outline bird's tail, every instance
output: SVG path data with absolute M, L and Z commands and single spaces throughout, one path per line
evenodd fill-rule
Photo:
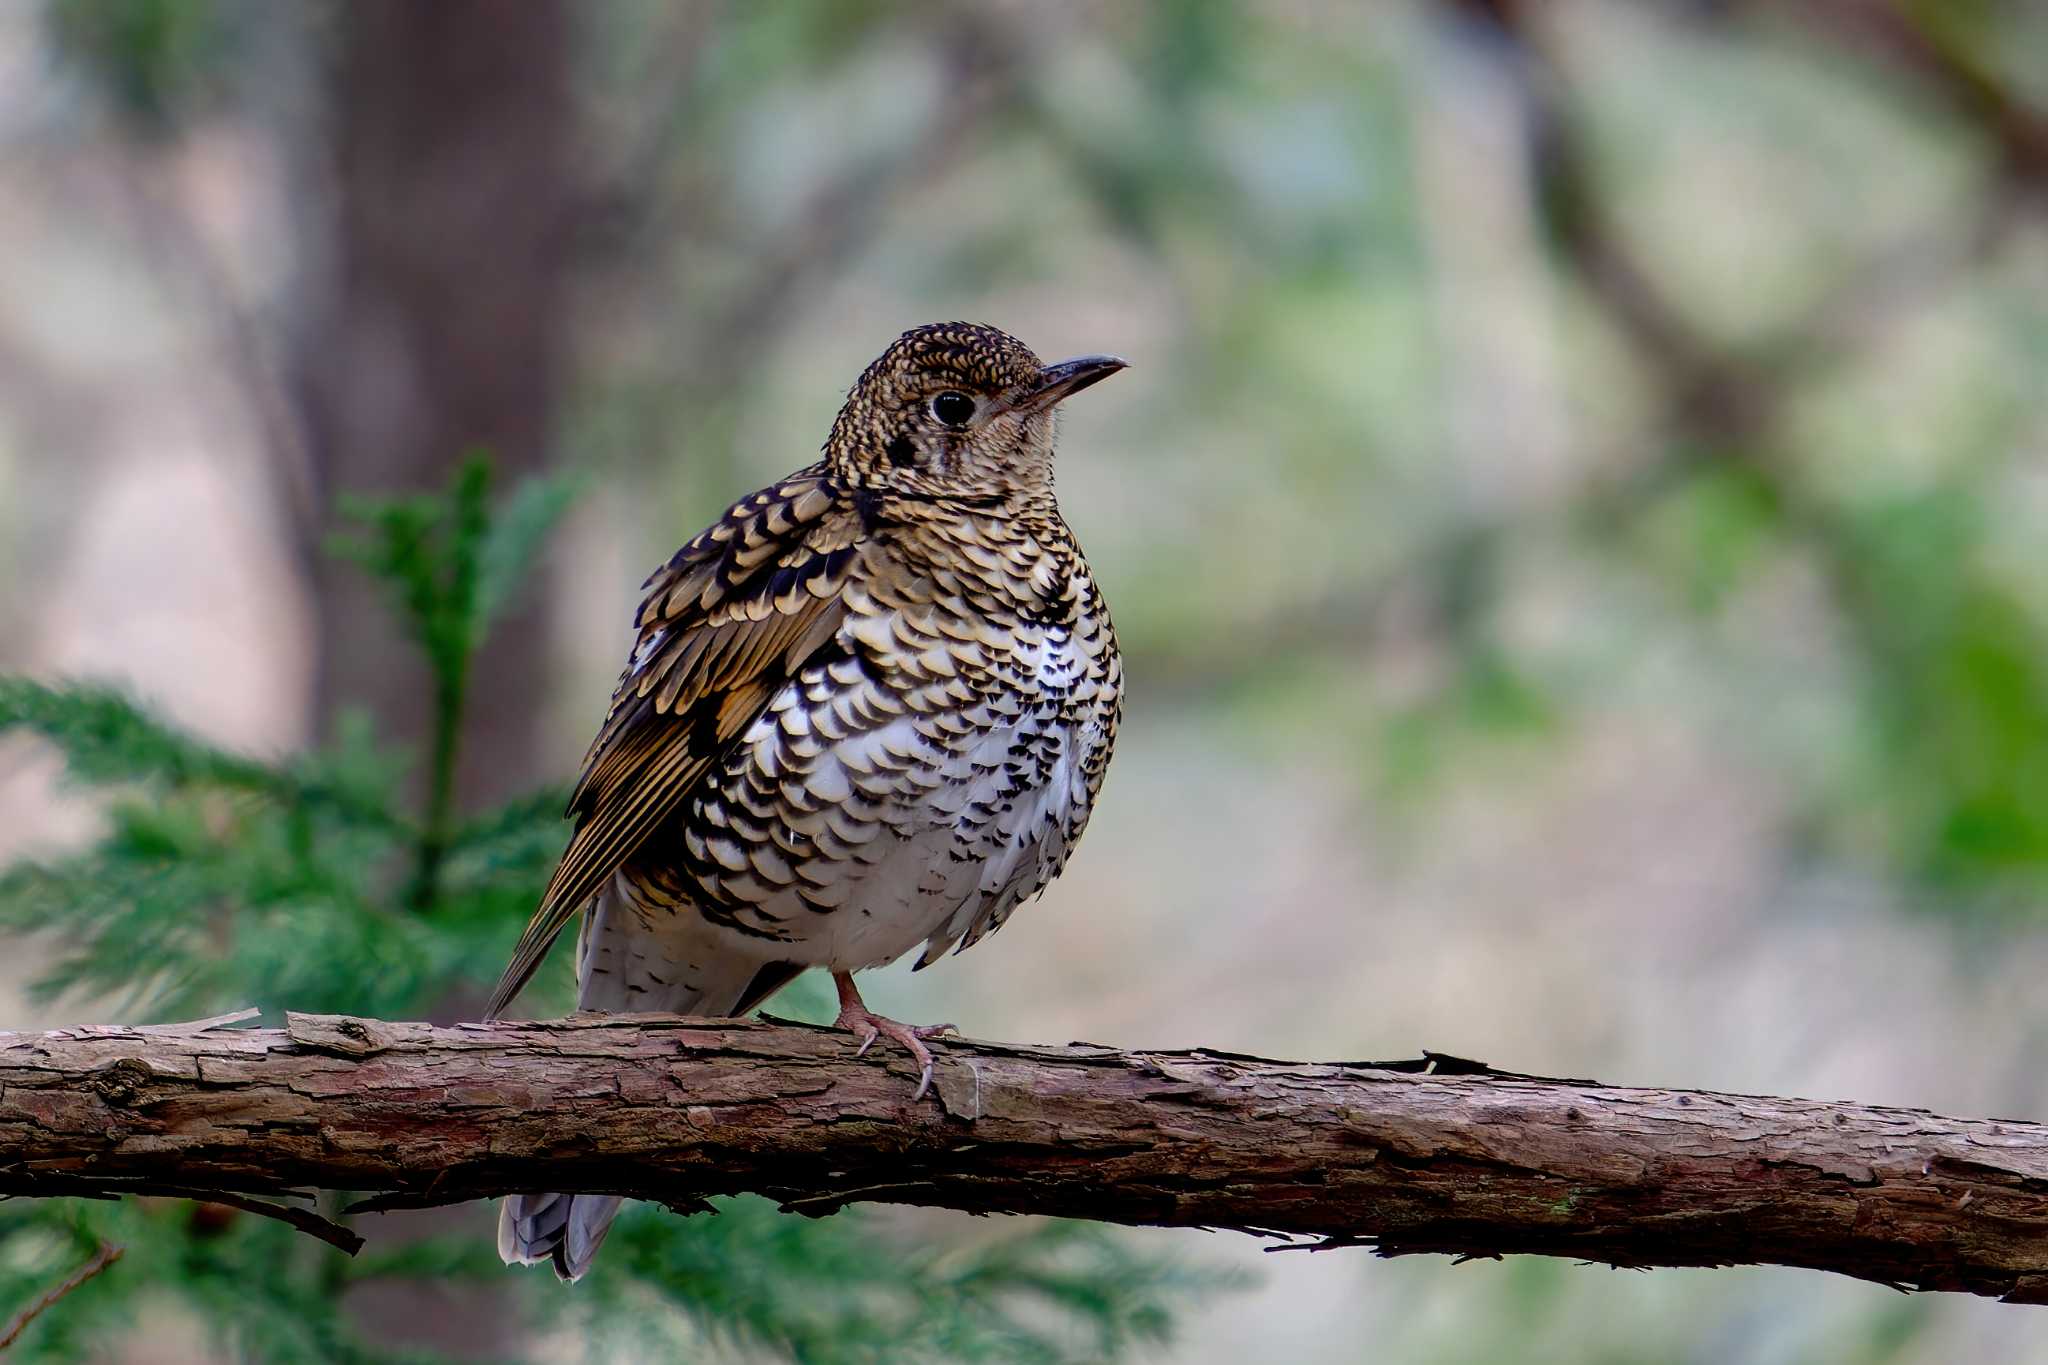
M 802 969 L 790 964 L 734 959 L 708 944 L 692 943 L 673 931 L 658 935 L 622 901 L 623 891 L 615 883 L 598 896 L 587 913 L 578 940 L 579 1008 L 626 1013 L 670 1013 L 725 1017 L 748 1012 Z M 517 1194 L 505 1197 L 499 1214 L 498 1251 L 507 1264 L 552 1264 L 559 1278 L 573 1282 L 587 1271 L 623 1202 L 620 1196 L 595 1194 Z
M 498 1251 L 507 1264 L 551 1263 L 559 1279 L 576 1281 L 587 1271 L 623 1202 L 618 1195 L 518 1194 L 505 1197 L 501 1205 L 498 1232 Z

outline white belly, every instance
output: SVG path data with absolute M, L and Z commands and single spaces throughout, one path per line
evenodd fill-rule
M 1074 729 L 1055 715 L 1039 712 L 1000 717 L 974 705 L 935 726 L 929 717 L 898 716 L 870 729 L 852 730 L 806 754 L 792 751 L 786 711 L 808 706 L 812 738 L 819 729 L 815 702 L 791 687 L 744 737 L 754 754 L 746 766 L 775 780 L 752 782 L 758 798 L 744 803 L 759 828 L 766 828 L 770 867 L 759 852 L 740 868 L 722 867 L 703 879 L 708 893 L 743 906 L 727 931 L 734 949 L 761 957 L 849 971 L 890 963 L 921 943 L 930 943 L 927 959 L 1045 884 L 1063 864 L 1077 793 Z M 713 861 L 739 862 L 714 836 L 704 846 Z M 812 858 L 780 857 L 790 844 L 816 851 Z M 785 798 L 793 787 L 816 809 L 805 811 Z
M 889 964 L 920 944 L 931 943 L 928 959 L 963 937 L 986 912 L 1007 913 L 1017 900 L 1048 882 L 1062 864 L 1073 789 L 1069 776 L 1072 736 L 1060 726 L 1037 735 L 1040 746 L 1058 746 L 1047 782 L 1015 788 L 984 771 L 1007 755 L 1021 733 L 1016 726 L 988 731 L 976 744 L 935 758 L 928 781 L 916 782 L 918 802 L 863 851 L 870 856 L 845 866 L 847 897 L 833 913 L 817 917 L 813 931 L 790 959 L 847 971 Z M 901 742 L 900 720 L 868 742 Z M 865 758 L 864 744 L 849 744 L 854 764 Z M 799 908 L 792 897 L 777 909 L 792 916 Z
M 1068 631 L 1048 626 L 1019 639 L 998 684 L 937 667 L 885 688 L 853 657 L 810 669 L 783 689 L 748 729 L 721 775 L 704 790 L 683 826 L 690 866 L 702 891 L 703 913 L 737 954 L 849 971 L 885 964 L 926 943 L 921 965 L 956 942 L 977 940 L 1058 873 L 1088 813 L 1088 765 L 1109 738 L 1109 705 L 1099 704 Z

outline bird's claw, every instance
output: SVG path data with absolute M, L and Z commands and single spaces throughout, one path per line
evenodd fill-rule
M 922 1064 L 919 1084 L 912 1096 L 912 1103 L 920 1101 L 929 1090 L 933 1081 L 935 1061 L 929 1050 L 919 1045 L 913 1051 L 922 1055 Z M 920 1042 L 925 1039 L 938 1037 L 948 1032 L 957 1032 L 956 1026 L 950 1023 L 909 1027 L 908 1031 Z
M 835 1021 L 836 1026 L 848 1030 L 859 1042 L 855 1056 L 864 1056 L 878 1039 L 885 1036 L 904 1047 L 920 1067 L 920 1081 L 912 1097 L 913 1103 L 921 1100 L 930 1088 L 934 1077 L 935 1059 L 924 1040 L 958 1030 L 952 1023 L 918 1026 L 908 1025 L 876 1015 L 857 1005 L 845 1005 Z

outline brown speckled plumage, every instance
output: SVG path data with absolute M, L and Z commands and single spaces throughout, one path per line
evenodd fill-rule
M 746 1012 L 809 966 L 830 969 L 841 987 L 842 1023 L 871 1043 L 879 1032 L 929 1061 L 920 1031 L 866 1013 L 849 976 L 924 945 L 917 966 L 980 940 L 1058 874 L 1085 826 L 1109 759 L 1121 708 L 1121 666 L 1105 602 L 1053 496 L 1053 407 L 1123 365 L 1094 355 L 1047 367 L 1017 340 L 992 328 L 949 322 L 908 331 L 861 374 L 817 463 L 740 501 L 649 578 L 631 655 L 570 805 L 577 824 L 568 849 L 489 1007 L 494 1016 L 526 982 L 566 922 L 587 910 L 577 952 L 581 1005 L 594 1009 L 730 1014 Z M 521 1195 L 507 1201 L 500 1243 L 509 1260 L 552 1260 L 565 1276 L 586 1267 L 617 1200 Z

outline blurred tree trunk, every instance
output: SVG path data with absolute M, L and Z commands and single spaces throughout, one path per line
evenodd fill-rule
M 339 26 L 327 135 L 336 190 L 325 257 L 315 254 L 297 367 L 321 524 L 331 524 L 337 494 L 438 489 L 469 451 L 487 447 L 505 484 L 542 467 L 549 454 L 560 385 L 570 223 L 575 202 L 568 10 L 559 0 L 353 0 L 332 11 Z M 376 586 L 354 567 L 314 554 L 319 650 L 314 714 L 326 729 L 341 708 L 366 707 L 384 734 L 424 754 L 430 742 L 433 687 Z M 549 647 L 543 612 L 530 602 L 506 616 L 478 658 L 455 785 L 458 809 L 501 798 L 537 780 Z M 453 1288 L 402 1282 L 357 1289 L 351 1300 L 366 1328 L 382 1339 L 463 1356 L 512 1356 L 519 1327 L 498 1286 Z M 452 1216 L 439 1211 L 424 1218 L 382 1220 L 384 1236 L 446 1227 Z
M 550 445 L 559 383 L 573 182 L 568 12 L 561 0 L 355 0 L 333 11 L 340 28 L 329 134 L 338 189 L 328 253 L 316 265 L 297 365 L 322 518 L 329 521 L 339 492 L 433 489 L 472 448 L 487 447 L 506 482 L 542 466 Z M 321 556 L 316 567 L 320 649 L 315 712 L 326 726 L 338 708 L 363 705 L 393 739 L 423 748 L 431 714 L 431 687 L 397 637 L 398 627 L 359 572 Z M 548 645 L 541 612 L 528 605 L 502 624 L 480 659 L 456 788 L 463 805 L 494 798 L 534 780 Z

